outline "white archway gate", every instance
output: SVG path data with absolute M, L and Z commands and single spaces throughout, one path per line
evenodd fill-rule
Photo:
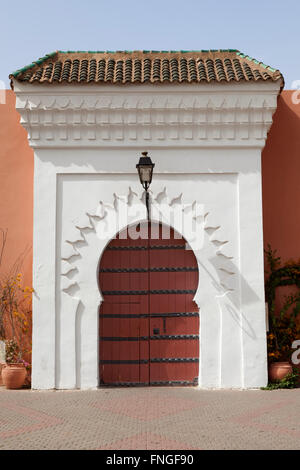
M 156 165 L 152 185 L 152 218 L 166 223 L 183 235 L 196 255 L 199 269 L 199 284 L 195 299 L 200 308 L 200 344 L 199 387 L 259 387 L 267 384 L 266 328 L 265 317 L 261 185 L 261 153 L 277 102 L 281 81 L 266 80 L 220 83 L 121 84 L 61 84 L 25 83 L 13 78 L 17 99 L 16 104 L 35 156 L 34 237 L 33 284 L 35 291 L 33 306 L 33 345 L 32 386 L 37 389 L 98 387 L 98 306 L 101 300 L 97 283 L 97 263 L 107 243 L 126 224 L 146 219 L 146 212 L 135 169 L 140 152 L 147 149 Z M 201 205 L 202 209 L 194 214 L 195 232 L 189 228 L 190 214 Z M 118 227 L 114 222 L 116 214 L 120 215 Z M 128 211 L 130 215 L 129 221 L 122 218 Z M 131 207 L 141 213 L 130 212 Z
M 96 386 L 98 382 L 98 307 L 102 301 L 97 280 L 97 271 L 99 260 L 108 243 L 120 231 L 141 221 L 141 215 L 145 215 L 144 193 L 137 194 L 129 186 L 127 195 L 113 195 L 111 203 L 101 201 L 95 209 L 86 212 L 81 221 L 76 222 L 62 250 L 61 265 L 61 312 L 60 335 L 61 340 L 60 359 L 60 379 L 59 388 L 85 387 L 93 380 Z M 151 198 L 151 220 L 171 226 L 186 239 L 197 259 L 199 271 L 199 285 L 194 299 L 200 309 L 200 358 L 199 373 L 200 387 L 206 373 L 221 379 L 219 358 L 222 345 L 222 324 L 225 316 L 234 312 L 235 320 L 241 324 L 235 293 L 236 279 L 229 247 L 227 241 L 218 237 L 221 227 L 209 222 L 212 218 L 202 205 L 194 201 L 184 205 L 182 194 L 170 199 L 165 187 Z M 235 341 L 237 351 L 241 352 L 241 328 L 235 338 L 231 333 L 231 346 Z M 241 376 L 241 365 L 236 362 L 236 369 Z M 206 372 L 208 361 L 210 365 Z

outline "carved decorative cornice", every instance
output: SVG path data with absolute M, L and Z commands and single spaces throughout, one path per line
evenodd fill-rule
M 16 108 L 21 115 L 21 124 L 28 132 L 31 147 L 99 147 L 109 145 L 140 145 L 148 142 L 150 146 L 168 145 L 197 146 L 250 146 L 263 147 L 268 130 L 272 122 L 272 115 L 276 107 L 277 94 L 274 90 L 262 92 L 240 92 L 236 84 L 234 93 L 231 88 L 226 92 L 210 92 L 207 86 L 207 93 L 183 92 L 178 88 L 172 92 L 155 91 L 144 93 L 130 90 L 113 93 L 85 93 L 83 89 L 75 93 L 68 90 L 55 94 L 53 89 L 50 94 L 35 92 L 16 92 L 17 98 Z

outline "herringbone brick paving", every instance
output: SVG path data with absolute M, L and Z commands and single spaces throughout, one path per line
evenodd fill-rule
M 244 391 L 222 390 L 200 390 L 196 388 L 114 388 L 83 391 L 52 391 L 10 390 L 0 387 L 0 450 L 23 449 L 149 449 L 153 450 L 214 449 L 300 449 L 300 389 L 267 391 L 253 390 Z

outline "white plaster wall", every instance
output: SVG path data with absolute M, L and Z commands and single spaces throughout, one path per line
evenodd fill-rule
M 260 156 L 275 108 L 279 85 L 274 83 L 221 85 L 145 87 L 108 86 L 104 88 L 69 86 L 44 87 L 16 83 L 17 107 L 21 114 L 21 122 L 28 131 L 30 145 L 35 149 L 34 210 L 34 252 L 33 353 L 32 388 L 89 388 L 98 386 L 98 307 L 101 300 L 97 282 L 97 267 L 99 258 L 110 238 L 115 234 L 112 226 L 105 240 L 99 238 L 103 215 L 101 202 L 112 206 L 106 210 L 122 212 L 122 201 L 113 195 L 128 197 L 129 186 L 138 196 L 141 211 L 146 215 L 135 167 L 141 151 L 148 150 L 155 165 L 154 179 L 151 186 L 153 217 L 157 215 L 165 187 L 169 206 L 197 202 L 204 209 L 198 218 L 197 241 L 189 239 L 189 233 L 182 233 L 195 251 L 199 269 L 199 284 L 195 299 L 200 308 L 200 344 L 199 387 L 260 387 L 267 383 L 267 367 L 264 294 L 261 182 Z
M 200 310 L 200 346 L 199 383 L 201 387 L 230 387 L 259 386 L 266 382 L 266 350 L 264 330 L 264 303 L 263 282 L 260 177 L 260 151 L 233 149 L 185 149 L 151 149 L 151 156 L 156 165 L 152 187 L 153 197 L 165 188 L 170 200 L 182 193 L 182 203 L 203 203 L 204 213 L 209 212 L 207 228 L 220 228 L 205 232 L 206 240 L 201 251 L 196 252 L 199 265 L 199 287 L 196 297 Z M 128 194 L 128 187 L 140 195 L 140 187 L 134 168 L 139 155 L 136 149 L 112 150 L 63 150 L 54 155 L 52 150 L 41 149 L 35 151 L 35 211 L 39 213 L 39 222 L 35 231 L 35 268 L 34 285 L 39 297 L 34 299 L 34 308 L 40 323 L 35 322 L 33 362 L 33 387 L 38 388 L 88 388 L 98 386 L 98 306 L 101 299 L 97 284 L 97 264 L 102 251 L 108 241 L 101 241 L 92 233 L 85 233 L 87 244 L 78 242 L 81 263 L 74 257 L 69 267 L 80 269 L 79 287 L 70 288 L 71 296 L 61 290 L 73 282 L 73 272 L 67 280 L 59 271 L 68 272 L 65 261 L 61 264 L 61 258 L 72 253 L 73 247 L 65 241 L 80 239 L 80 233 L 75 227 L 87 221 L 86 213 L 95 214 L 100 200 L 112 204 L 114 192 L 120 196 Z M 229 242 L 221 246 L 224 257 L 215 254 L 220 245 L 212 240 Z M 220 284 L 225 281 L 233 291 L 225 291 Z M 48 210 L 56 199 L 55 211 Z M 245 256 L 241 257 L 241 246 L 244 246 Z M 49 299 L 54 290 L 54 303 Z M 259 254 L 255 258 L 250 254 L 254 251 Z M 233 274 L 228 276 L 220 267 Z M 244 294 L 244 306 L 239 307 Z M 241 263 L 245 257 L 244 265 L 241 273 Z M 243 233 L 240 224 L 242 219 Z

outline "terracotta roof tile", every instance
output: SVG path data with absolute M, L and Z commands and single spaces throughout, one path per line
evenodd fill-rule
M 275 81 L 279 80 L 284 81 L 280 72 L 234 49 L 221 50 L 183 51 L 83 51 L 56 51 L 11 74 L 10 77 L 22 82 L 33 83 L 114 83 L 118 84 L 131 83 L 185 83 L 247 81 Z

